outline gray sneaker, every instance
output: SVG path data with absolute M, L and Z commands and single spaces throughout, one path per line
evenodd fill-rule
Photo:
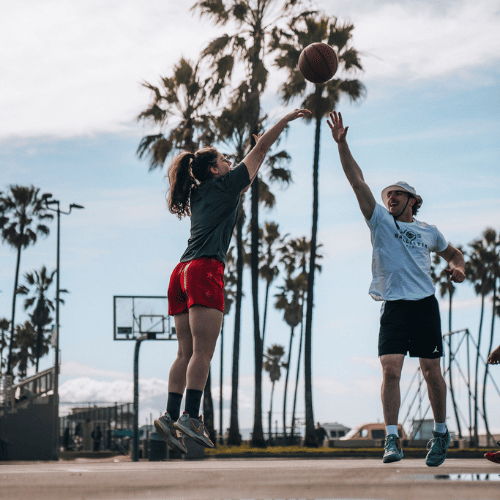
M 399 436 L 391 434 L 386 437 L 385 446 L 384 445 L 385 451 L 383 457 L 383 463 L 389 463 L 398 461 L 403 458 L 403 452 L 401 448 Z
M 440 465 L 445 461 L 446 457 L 447 450 L 450 443 L 451 438 L 448 429 L 445 434 L 441 434 L 433 431 L 433 437 L 428 443 L 427 448 L 429 451 L 426 457 L 426 465 L 432 467 L 436 467 Z
M 188 436 L 196 442 L 206 447 L 214 448 L 214 443 L 210 440 L 209 435 L 206 429 L 201 414 L 198 419 L 192 418 L 185 411 L 182 416 L 174 423 L 174 427 L 182 432 Z
M 188 453 L 181 435 L 177 436 L 177 431 L 175 430 L 173 421 L 168 413 L 166 413 L 158 419 L 154 421 L 154 425 L 157 431 L 164 439 L 170 447 L 174 450 L 178 451 L 183 454 Z

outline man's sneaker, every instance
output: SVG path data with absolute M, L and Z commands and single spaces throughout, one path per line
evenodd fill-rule
M 500 451 L 498 452 L 490 453 L 486 453 L 484 456 L 486 459 L 490 461 L 495 463 L 500 464 Z
M 386 437 L 385 446 L 384 445 L 385 451 L 383 457 L 383 463 L 389 463 L 401 460 L 403 457 L 403 452 L 401 448 L 399 436 L 391 434 Z
M 174 423 L 174 427 L 182 432 L 188 436 L 196 442 L 206 447 L 214 448 L 214 443 L 210 440 L 208 432 L 207 433 L 201 414 L 198 419 L 191 418 L 188 413 L 184 412 L 183 411 L 183 415 Z
M 187 452 L 182 436 L 178 436 L 176 431 L 174 427 L 174 424 L 169 414 L 166 413 L 158 419 L 154 421 L 154 425 L 157 431 L 164 439 L 171 448 L 185 455 Z
M 426 457 L 426 465 L 432 467 L 436 467 L 440 465 L 445 461 L 446 457 L 447 450 L 450 443 L 451 438 L 448 429 L 445 434 L 438 433 L 433 430 L 433 437 L 428 443 L 427 448 L 429 451 Z

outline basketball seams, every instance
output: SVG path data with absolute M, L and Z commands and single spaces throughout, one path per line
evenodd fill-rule
M 311 82 L 318 84 L 327 82 L 336 72 L 338 64 L 337 57 L 332 47 L 321 42 L 317 42 L 311 44 L 304 49 L 300 55 L 298 63 L 299 64 L 299 68 L 304 77 Z
M 333 63 L 332 65 L 333 60 L 332 59 L 328 59 L 324 56 L 323 52 L 319 49 L 317 45 L 313 45 L 314 49 L 316 52 L 321 58 L 325 63 L 330 72 L 333 68 Z
M 319 79 L 324 80 L 324 75 L 319 74 L 314 68 L 309 59 L 309 58 L 306 51 L 304 54 L 304 57 L 307 63 L 308 67 L 309 70 L 316 75 Z M 318 82 L 316 83 L 320 83 L 322 82 Z

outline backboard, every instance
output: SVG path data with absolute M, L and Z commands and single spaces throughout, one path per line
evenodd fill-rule
M 168 313 L 168 304 L 166 296 L 113 296 L 113 303 L 114 327 L 114 340 L 135 340 L 143 335 L 147 335 L 148 339 L 161 340 L 176 340 L 175 327 L 171 327 L 170 320 Z

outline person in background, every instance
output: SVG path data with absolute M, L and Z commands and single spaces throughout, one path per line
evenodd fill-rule
M 315 430 L 316 435 L 319 446 L 322 447 L 324 444 L 324 440 L 327 435 L 327 433 L 325 429 L 321 426 L 319 422 L 317 422 L 317 426 Z

